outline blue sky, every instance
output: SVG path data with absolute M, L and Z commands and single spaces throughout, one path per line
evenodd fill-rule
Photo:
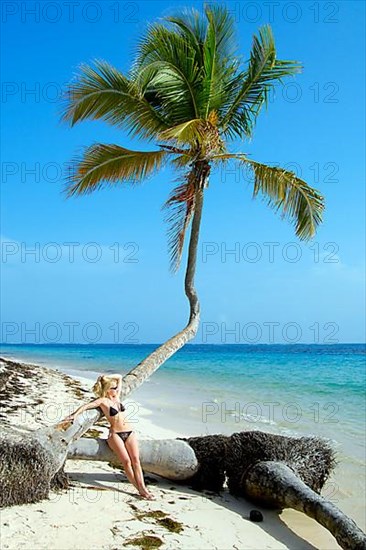
M 202 7 L 202 2 L 2 2 L 2 163 L 1 230 L 2 248 L 2 342 L 162 342 L 184 326 L 189 311 L 183 289 L 185 258 L 178 274 L 170 275 L 167 248 L 166 230 L 161 209 L 177 177 L 168 167 L 138 187 L 117 186 L 86 197 L 66 200 L 62 193 L 66 164 L 83 147 L 97 141 L 145 150 L 154 149 L 154 145 L 131 139 L 126 133 L 101 122 L 85 122 L 71 129 L 60 121 L 60 92 L 82 63 L 104 58 L 124 72 L 129 68 L 137 41 L 149 23 L 184 6 Z M 269 209 L 263 201 L 251 199 L 251 186 L 237 170 L 213 173 L 205 199 L 196 282 L 201 301 L 202 321 L 195 343 L 246 343 L 297 342 L 320 343 L 364 341 L 364 113 L 364 30 L 365 8 L 364 2 L 302 2 L 226 2 L 236 17 L 238 49 L 244 60 L 248 58 L 253 35 L 265 22 L 272 25 L 279 59 L 297 59 L 305 65 L 302 73 L 286 83 L 259 118 L 252 143 L 233 141 L 229 149 L 250 154 L 252 159 L 293 169 L 306 181 L 320 190 L 327 200 L 324 221 L 312 243 L 298 242 L 291 225 Z

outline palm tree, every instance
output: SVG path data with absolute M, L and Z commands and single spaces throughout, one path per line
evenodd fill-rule
M 185 276 L 185 291 L 190 307 L 189 319 L 185 328 L 161 345 L 123 378 L 123 398 L 135 389 L 173 354 L 196 335 L 199 323 L 200 307 L 194 281 L 204 193 L 208 185 L 211 169 L 233 160 L 248 167 L 254 176 L 253 196 L 262 194 L 273 207 L 294 223 L 296 236 L 305 240 L 313 237 L 322 218 L 323 196 L 290 171 L 256 162 L 243 153 L 229 153 L 226 143 L 236 138 L 251 138 L 261 107 L 267 104 L 269 94 L 278 82 L 301 71 L 300 62 L 277 60 L 274 40 L 270 26 L 264 25 L 254 37 L 248 63 L 243 68 L 235 46 L 233 20 L 226 8 L 218 5 L 204 6 L 203 15 L 192 9 L 149 26 L 137 49 L 135 59 L 127 76 L 104 61 L 96 61 L 91 65 L 81 65 L 79 74 L 67 89 L 63 119 L 72 125 L 87 119 L 101 119 L 112 125 L 127 130 L 131 135 L 156 143 L 153 151 L 130 150 L 115 144 L 94 144 L 85 149 L 82 156 L 74 160 L 72 173 L 66 185 L 67 196 L 90 193 L 108 185 L 130 182 L 135 183 L 156 172 L 165 163 L 170 161 L 179 174 L 178 183 L 163 206 L 166 212 L 171 269 L 174 273 L 179 267 L 186 236 L 189 230 L 188 258 Z

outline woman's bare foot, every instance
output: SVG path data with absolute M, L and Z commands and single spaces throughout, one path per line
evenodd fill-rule
M 155 500 L 154 494 L 150 493 L 146 488 L 139 491 L 141 497 L 148 500 Z

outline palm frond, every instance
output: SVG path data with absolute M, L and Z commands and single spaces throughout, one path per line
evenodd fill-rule
M 94 66 L 86 65 L 81 65 L 79 73 L 74 81 L 69 84 L 64 99 L 62 119 L 72 125 L 87 119 L 102 119 L 111 124 L 120 127 L 124 127 L 133 135 L 138 135 L 144 138 L 153 138 L 157 132 L 169 126 L 162 113 L 155 109 L 153 105 L 140 94 L 135 84 L 127 79 L 123 74 L 109 64 L 103 61 L 95 61 Z
M 207 27 L 207 22 L 202 17 L 200 12 L 196 9 L 192 7 L 188 8 L 187 7 L 182 9 L 179 14 L 172 16 L 166 16 L 164 20 L 171 22 L 177 26 L 183 36 L 190 39 L 191 41 L 197 48 L 201 46 L 204 40 Z
M 209 112 L 213 109 L 219 109 L 224 99 L 227 86 L 227 82 L 231 80 L 236 68 L 236 63 L 232 63 L 230 59 L 234 59 L 234 29 L 233 18 L 227 9 L 222 6 L 213 5 L 205 6 L 205 13 L 207 20 L 207 28 L 205 38 L 203 45 L 203 75 L 199 99 L 200 104 L 204 106 L 205 110 L 202 116 L 207 117 Z
M 166 17 L 165 20 L 172 23 L 176 27 L 175 30 L 181 34 L 184 38 L 190 42 L 191 46 L 195 51 L 197 61 L 200 67 L 203 65 L 203 50 L 202 45 L 204 40 L 206 29 L 206 24 L 197 10 L 193 8 L 185 8 L 180 15 Z
M 148 152 L 134 151 L 126 149 L 117 145 L 94 144 L 86 149 L 83 155 L 72 162 L 69 176 L 66 188 L 66 192 L 68 196 L 85 194 L 90 193 L 106 185 L 125 182 L 138 183 L 158 169 L 159 169 L 163 161 L 170 153 L 167 151 L 156 151 Z
M 201 141 L 204 137 L 205 125 L 206 121 L 202 119 L 193 119 L 183 123 L 167 129 L 161 132 L 158 137 L 165 141 L 173 140 L 179 143 L 190 143 L 188 144 L 194 143 L 197 141 Z
M 232 137 L 245 135 L 250 138 L 258 115 L 263 104 L 267 104 L 269 93 L 276 83 L 282 82 L 284 77 L 291 76 L 301 71 L 301 64 L 296 61 L 277 60 L 276 56 L 276 52 L 274 40 L 271 29 L 269 25 L 265 25 L 259 29 L 259 36 L 254 36 L 248 69 L 242 76 L 242 84 L 239 89 L 235 98 L 222 119 L 222 128 L 225 135 Z
M 204 6 L 205 18 L 196 9 L 184 10 L 184 16 L 168 17 L 164 19 L 174 24 L 177 31 L 189 41 L 195 54 L 197 64 L 201 69 L 199 83 L 195 90 L 198 113 L 201 118 L 206 118 L 211 110 L 216 110 L 219 114 L 227 102 L 231 104 L 230 98 L 235 90 L 235 81 L 239 61 L 235 56 L 237 45 L 234 39 L 234 23 L 232 15 L 226 8 L 213 4 Z
M 144 95 L 154 106 L 158 110 L 164 114 L 165 120 L 177 122 L 186 120 L 192 116 L 196 116 L 198 111 L 196 102 L 195 85 L 187 75 L 179 68 L 172 63 L 164 60 L 160 60 L 151 63 L 147 66 L 140 69 L 135 75 L 136 81 L 140 88 L 144 90 Z
M 195 205 L 195 187 L 193 177 L 188 173 L 185 178 L 185 181 L 173 189 L 169 197 L 162 208 L 168 210 L 164 220 L 168 223 L 168 246 L 170 258 L 170 269 L 174 272 L 178 270 L 180 264 L 184 243 L 185 235 L 193 214 Z
M 207 39 L 214 29 L 216 35 L 215 40 L 217 56 L 221 60 L 226 60 L 235 55 L 237 49 L 237 45 L 235 37 L 234 17 L 226 7 L 221 5 L 212 3 L 205 6 L 205 13 L 209 23 L 207 28 L 206 39 Z
M 132 80 L 138 82 L 140 89 L 144 89 L 145 93 L 154 93 L 154 98 L 162 110 L 166 113 L 176 122 L 182 122 L 188 119 L 198 117 L 198 108 L 196 102 L 195 89 L 200 77 L 200 68 L 196 60 L 195 50 L 187 38 L 160 24 L 156 24 L 149 27 L 146 36 L 139 42 L 135 61 L 130 73 Z
M 280 212 L 282 216 L 287 218 L 295 224 L 295 233 L 300 239 L 307 240 L 314 236 L 317 228 L 322 221 L 322 216 L 324 208 L 324 197 L 315 189 L 310 186 L 304 181 L 297 177 L 295 173 L 279 167 L 273 167 L 248 159 L 246 155 L 238 154 L 222 154 L 213 158 L 217 161 L 225 161 L 229 159 L 236 159 L 250 167 L 254 175 L 254 180 L 253 197 L 256 197 L 260 192 L 266 199 L 268 204 L 276 210 Z
M 314 237 L 317 228 L 322 221 L 322 216 L 324 208 L 324 197 L 315 189 L 310 186 L 304 181 L 296 176 L 295 173 L 276 167 L 272 167 L 252 161 L 247 161 L 253 169 L 255 179 L 254 184 L 253 197 L 257 196 L 259 192 L 266 195 L 268 204 L 281 211 L 283 217 L 289 218 L 295 224 L 295 233 L 300 239 L 307 240 Z

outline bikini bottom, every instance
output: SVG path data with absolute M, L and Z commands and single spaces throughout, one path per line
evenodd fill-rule
M 123 431 L 121 432 L 113 432 L 117 435 L 125 442 L 128 438 L 132 432 L 133 431 Z

